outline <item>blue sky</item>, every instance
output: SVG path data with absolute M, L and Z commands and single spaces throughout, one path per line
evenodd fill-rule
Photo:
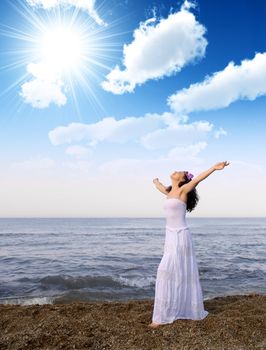
M 11 1 L 3 0 L 0 4 L 1 75 L 0 84 L 1 89 L 0 102 L 1 177 L 2 187 L 0 216 L 163 216 L 162 203 L 165 197 L 154 188 L 152 179 L 157 177 L 166 185 L 170 184 L 169 176 L 173 170 L 188 170 L 197 175 L 219 161 L 227 160 L 232 163 L 224 170 L 213 174 L 198 186 L 201 202 L 191 216 L 265 216 L 265 187 L 261 184 L 265 177 L 266 83 L 265 22 L 266 4 L 261 0 L 233 2 L 219 0 L 207 1 L 86 1 L 81 8 L 75 0 L 29 0 Z M 55 28 L 60 27 L 60 41 L 56 42 Z M 71 41 L 73 28 L 77 33 Z M 67 31 L 70 21 L 75 24 Z

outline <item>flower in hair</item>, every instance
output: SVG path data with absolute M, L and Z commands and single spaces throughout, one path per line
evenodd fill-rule
M 191 180 L 194 176 L 192 173 L 187 172 L 186 175 L 187 179 Z

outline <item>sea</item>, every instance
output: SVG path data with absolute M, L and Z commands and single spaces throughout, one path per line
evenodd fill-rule
M 157 268 L 163 255 L 165 232 L 165 218 L 0 218 L 0 304 L 23 304 L 21 305 L 67 303 L 75 301 L 117 301 L 154 299 L 156 275 Z M 204 300 L 220 296 L 253 293 L 265 294 L 266 290 L 266 218 L 197 218 L 187 217 L 187 223 L 190 228 L 199 271 Z

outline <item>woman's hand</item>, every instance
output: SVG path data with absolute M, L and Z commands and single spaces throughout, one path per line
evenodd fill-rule
M 224 167 L 229 165 L 230 163 L 226 161 L 222 162 L 220 162 L 216 164 L 215 164 L 213 168 L 216 170 L 222 170 Z
M 153 180 L 154 185 L 155 184 L 159 182 L 159 180 L 160 179 L 156 178 L 154 179 Z

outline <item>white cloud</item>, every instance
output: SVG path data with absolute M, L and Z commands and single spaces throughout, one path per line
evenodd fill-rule
M 60 126 L 50 131 L 48 135 L 51 142 L 55 145 L 84 141 L 89 141 L 92 145 L 96 145 L 98 142 L 105 141 L 119 143 L 124 143 L 128 141 L 137 139 L 146 133 L 164 126 L 164 118 L 169 118 L 169 114 L 164 115 L 152 114 L 147 113 L 144 117 L 126 117 L 120 120 L 117 120 L 112 117 L 107 117 L 98 122 L 89 124 L 77 123 L 71 123 L 67 126 Z
M 181 124 L 166 128 L 156 130 L 143 136 L 141 140 L 142 145 L 151 150 L 168 148 L 175 145 L 180 146 L 188 145 L 206 138 L 208 134 L 212 129 L 214 125 L 206 121 L 198 121 L 188 124 Z
M 29 103 L 35 108 L 44 108 L 48 107 L 51 103 L 55 103 L 56 105 L 61 106 L 66 103 L 66 97 L 62 90 L 63 84 L 60 74 L 49 66 L 44 63 L 30 63 L 27 67 L 28 73 L 32 74 L 34 78 L 27 82 L 22 85 L 20 94 L 24 99 L 25 103 Z
M 95 0 L 26 0 L 29 5 L 35 7 L 42 7 L 47 10 L 49 10 L 61 5 L 64 6 L 72 6 L 82 10 L 87 11 L 90 16 L 94 19 L 97 24 L 102 25 L 108 25 L 100 18 L 95 9 Z
M 119 154 L 117 154 L 117 159 L 108 160 L 100 164 L 97 171 L 105 173 L 121 174 L 125 174 L 131 178 L 137 177 L 136 173 L 136 169 L 141 169 L 147 176 L 151 176 L 159 170 L 164 168 L 169 171 L 173 170 L 173 161 L 182 161 L 182 168 L 189 168 L 192 164 L 197 165 L 203 162 L 199 155 L 207 146 L 206 138 L 212 130 L 213 125 L 206 121 L 200 121 L 184 124 L 179 124 L 187 120 L 187 117 L 177 118 L 172 113 L 166 112 L 160 115 L 147 113 L 144 117 L 127 117 L 121 120 L 117 120 L 112 117 L 106 118 L 99 122 L 89 124 L 75 123 L 70 123 L 69 125 L 57 127 L 49 132 L 49 138 L 52 144 L 56 145 L 76 143 L 68 147 L 66 153 L 75 155 L 79 154 L 83 155 L 83 146 L 78 147 L 77 143 L 85 143 L 94 146 L 101 142 L 109 142 L 121 144 L 128 142 L 134 143 L 142 146 L 148 149 L 168 149 L 167 153 L 162 155 L 157 155 L 155 159 L 133 159 L 119 158 Z M 66 167 L 83 172 L 86 172 L 92 168 L 92 163 L 79 161 L 63 163 Z
M 221 135 L 225 135 L 226 136 L 228 134 L 227 131 L 220 127 L 218 131 L 217 129 L 214 133 L 214 137 L 218 139 Z
M 192 4 L 186 0 L 180 11 L 171 14 L 165 19 L 160 19 L 156 24 L 156 18 L 152 18 L 140 23 L 139 28 L 135 29 L 133 41 L 129 45 L 124 44 L 123 53 L 124 57 L 123 62 L 125 69 L 121 70 L 118 65 L 106 76 L 106 80 L 101 84 L 103 88 L 116 94 L 122 94 L 126 92 L 133 92 L 137 84 L 142 84 L 151 79 L 156 79 L 172 75 L 179 71 L 186 65 L 204 56 L 207 44 L 207 40 L 203 37 L 206 31 L 205 27 L 198 22 L 193 14 L 188 11 Z
M 49 169 L 55 166 L 55 161 L 47 157 L 37 156 L 39 157 L 31 158 L 28 160 L 23 161 L 19 162 L 15 162 L 11 164 L 12 167 L 21 170 L 25 170 L 44 169 Z
M 186 0 L 185 0 L 182 6 L 183 9 L 188 10 L 191 8 L 195 8 L 196 6 L 196 4 L 190 1 Z
M 232 102 L 245 99 L 249 100 L 253 100 L 262 95 L 266 95 L 266 81 L 265 77 L 266 65 L 266 53 L 257 53 L 253 59 L 249 60 L 243 60 L 239 66 L 235 65 L 234 62 L 230 62 L 224 70 L 216 72 L 211 77 L 206 77 L 203 82 L 190 85 L 190 87 L 181 90 L 169 97 L 167 102 L 171 109 L 177 113 L 191 113 L 189 112 L 217 109 L 229 106 Z
M 66 152 L 66 154 L 80 158 L 85 157 L 91 154 L 91 149 L 88 148 L 83 146 L 78 145 L 75 145 L 67 147 Z
M 169 148 L 177 145 L 182 146 L 188 145 L 194 142 L 203 141 L 214 126 L 206 121 L 200 121 L 184 124 L 180 124 L 181 119 L 175 118 L 174 114 L 166 112 L 161 115 L 148 113 L 143 117 L 127 117 L 118 121 L 112 117 L 105 118 L 98 122 L 90 124 L 76 123 L 71 123 L 67 126 L 59 126 L 49 132 L 48 136 L 52 144 L 57 145 L 62 144 L 82 142 L 89 142 L 93 146 L 102 141 L 123 144 L 130 141 L 141 145 L 148 149 L 160 149 Z
M 203 150 L 208 146 L 207 142 L 199 142 L 187 146 L 181 147 L 176 147 L 172 149 L 168 152 L 167 158 L 168 158 L 176 160 L 181 160 L 195 157 Z

